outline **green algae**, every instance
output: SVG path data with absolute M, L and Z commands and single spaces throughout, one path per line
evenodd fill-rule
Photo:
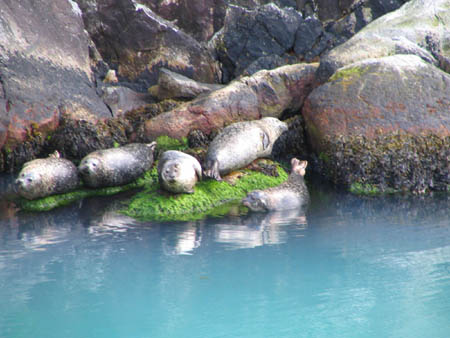
M 401 191 L 397 190 L 391 188 L 387 188 L 384 190 L 380 189 L 380 187 L 375 184 L 363 183 L 358 182 L 354 182 L 350 185 L 349 190 L 350 192 L 357 195 L 370 195 L 368 196 L 377 195 L 394 194 L 399 192 Z
M 243 176 L 236 180 L 233 185 L 224 181 L 207 180 L 199 182 L 196 186 L 194 194 L 183 194 L 171 195 L 160 191 L 158 184 L 150 186 L 145 190 L 136 194 L 130 201 L 127 206 L 122 212 L 128 216 L 144 221 L 158 220 L 159 221 L 174 221 L 172 220 L 184 221 L 202 219 L 207 215 L 216 214 L 224 214 L 223 208 L 228 206 L 228 202 L 242 199 L 249 192 L 256 189 L 263 189 L 279 185 L 287 179 L 288 175 L 279 165 L 277 168 L 278 176 L 276 177 L 249 170 L 242 171 Z
M 367 67 L 354 66 L 348 66 L 342 68 L 338 70 L 330 77 L 329 82 L 340 80 L 347 82 L 351 80 L 355 77 L 359 77 L 365 73 L 367 69 Z
M 156 148 L 158 152 L 163 152 L 167 150 L 176 150 L 183 151 L 187 149 L 188 149 L 188 141 L 186 137 L 183 137 L 181 140 L 169 137 L 170 136 L 163 135 L 159 136 L 156 140 L 157 144 Z
M 361 135 L 325 137 L 322 149 L 323 153 L 318 155 L 319 166 L 322 174 L 337 186 L 342 186 L 357 194 L 382 194 L 408 191 L 419 194 L 431 191 L 446 191 L 449 184 L 448 166 L 450 155 L 450 137 L 442 137 L 435 135 L 414 135 L 400 132 L 392 135 L 380 135 L 373 138 L 368 138 Z
M 142 189 L 127 201 L 122 202 L 122 207 L 119 212 L 139 220 L 146 221 L 154 220 L 159 221 L 185 221 L 202 219 L 206 216 L 222 216 L 228 214 L 232 208 L 239 208 L 239 201 L 250 191 L 279 185 L 287 179 L 288 175 L 280 165 L 276 165 L 277 176 L 272 176 L 251 170 L 242 170 L 232 184 L 224 181 L 207 180 L 197 183 L 194 194 L 170 194 L 160 189 L 157 172 L 156 163 L 152 170 L 146 172 L 142 177 L 127 185 L 97 189 L 91 189 L 83 187 L 69 193 L 54 195 L 35 200 L 28 200 L 21 198 L 16 202 L 22 211 L 48 211 L 58 207 L 68 205 L 84 198 L 95 196 L 108 196 L 135 189 Z
M 58 207 L 65 206 L 87 197 L 98 196 L 109 196 L 133 189 L 141 188 L 156 183 L 157 181 L 156 169 L 146 172 L 144 175 L 133 182 L 123 186 L 107 187 L 99 189 L 91 189 L 82 187 L 69 193 L 53 195 L 34 200 L 27 200 L 21 197 L 17 202 L 22 211 L 48 211 Z

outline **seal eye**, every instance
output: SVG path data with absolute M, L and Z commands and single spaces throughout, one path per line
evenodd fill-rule
M 31 183 L 33 180 L 32 178 L 27 178 L 27 182 Z

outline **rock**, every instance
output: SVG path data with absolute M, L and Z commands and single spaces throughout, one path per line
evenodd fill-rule
M 313 9 L 315 13 L 317 13 L 319 19 L 323 22 L 327 22 L 337 20 L 343 17 L 350 12 L 357 11 L 363 8 L 365 12 L 369 12 L 371 17 L 374 19 L 386 13 L 395 10 L 409 0 L 367 0 L 363 1 L 351 0 L 314 0 L 316 1 L 308 0 L 301 0 L 299 1 L 305 3 L 305 7 L 313 3 Z
M 143 92 L 153 85 L 157 83 L 159 69 L 163 67 L 177 72 L 201 82 L 212 83 L 217 83 L 220 77 L 220 72 L 217 64 L 206 48 L 171 22 L 160 17 L 145 5 L 132 0 L 95 0 L 79 0 L 80 6 L 83 11 L 83 18 L 87 29 L 103 59 L 116 71 L 120 82 L 127 82 L 132 89 Z
M 450 181 L 449 173 L 450 149 L 448 145 L 450 141 L 450 75 L 415 55 L 396 55 L 375 59 L 367 59 L 341 68 L 323 85 L 315 89 L 306 100 L 303 110 L 310 142 L 316 153 L 325 163 L 326 171 L 333 181 L 338 184 L 350 185 L 355 182 L 380 184 L 383 188 L 408 189 L 420 192 L 429 189 L 445 190 Z
M 194 1 L 178 0 L 172 0 L 170 1 L 142 1 L 157 14 L 163 18 L 174 23 L 185 32 L 199 41 L 204 42 L 208 41 L 212 36 L 216 32 L 223 26 L 226 8 L 226 0 L 198 0 Z
M 120 116 L 131 110 L 139 109 L 152 102 L 148 94 L 136 92 L 131 89 L 127 87 L 119 86 L 105 86 L 102 91 L 103 91 L 102 98 L 104 102 L 110 109 L 114 117 Z
M 435 55 L 440 55 L 442 59 L 450 57 L 450 50 L 447 46 L 450 42 L 450 36 L 447 28 L 450 24 L 450 8 L 447 0 L 436 0 L 431 7 L 429 2 L 424 0 L 411 0 L 396 11 L 385 15 L 372 22 L 349 40 L 331 51 L 328 55 L 321 59 L 320 67 L 318 72 L 320 80 L 323 82 L 339 68 L 367 58 L 374 58 L 397 54 L 411 54 L 416 55 L 428 62 L 438 66 L 440 62 Z
M 220 32 L 216 34 L 212 43 L 215 47 L 219 59 L 223 64 L 224 68 L 224 77 L 223 81 L 227 82 L 238 76 L 253 62 L 259 58 L 270 55 L 281 56 L 294 47 L 295 35 L 303 16 L 291 8 L 281 9 L 272 3 L 267 5 L 259 7 L 254 10 L 248 10 L 242 7 L 236 6 L 230 6 L 227 11 L 224 27 Z
M 300 0 L 295 3 L 287 1 L 266 4 L 270 1 L 236 1 L 240 6 L 230 5 L 227 10 L 223 28 L 212 39 L 210 43 L 222 65 L 223 75 L 223 82 L 228 82 L 241 75 L 248 75 L 262 69 L 271 69 L 278 66 L 304 61 L 310 62 L 317 61 L 319 57 L 341 43 L 345 42 L 368 23 L 382 15 L 398 8 L 406 1 L 402 0 L 370 0 L 364 1 L 340 0 L 304 1 Z
M 85 31 L 78 6 L 73 1 L 61 0 L 45 0 L 25 5 L 21 2 L 6 0 L 0 3 L 1 18 L 0 23 L 0 77 L 1 81 L 0 92 L 0 149 L 2 149 L 0 163 L 5 162 L 5 167 L 0 169 L 11 171 L 18 168 L 25 162 L 35 157 L 41 150 L 46 137 L 58 127 L 61 111 L 91 113 L 97 118 L 111 117 L 110 113 L 96 93 L 89 61 L 88 48 L 89 37 Z
M 145 123 L 145 134 L 148 140 L 153 140 L 162 134 L 175 138 L 187 137 L 192 130 L 199 130 L 207 135 L 214 131 L 234 122 L 257 119 L 268 116 L 279 117 L 286 111 L 297 111 L 302 106 L 305 99 L 315 85 L 315 72 L 317 68 L 317 64 L 298 64 L 281 67 L 270 71 L 261 71 L 250 77 L 245 77 L 238 81 L 233 82 L 224 88 L 213 92 L 203 97 L 198 98 L 175 109 L 155 117 Z
M 198 96 L 224 87 L 223 85 L 202 83 L 193 80 L 189 78 L 161 67 L 159 74 L 158 84 L 150 88 L 149 92 L 160 100 L 169 99 L 192 99 Z

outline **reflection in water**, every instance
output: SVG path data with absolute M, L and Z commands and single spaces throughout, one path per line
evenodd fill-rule
M 189 222 L 185 225 L 177 226 L 177 231 L 164 236 L 163 241 L 163 252 L 167 255 L 189 255 L 193 254 L 194 250 L 200 246 L 202 241 L 202 227 L 197 224 L 193 222 Z
M 265 245 L 281 244 L 286 242 L 287 238 L 287 234 L 284 228 L 287 224 L 296 224 L 299 230 L 306 228 L 307 224 L 306 217 L 304 209 L 289 210 L 264 213 L 251 213 L 244 218 L 239 218 L 234 222 L 219 224 L 215 227 L 215 241 L 221 243 L 227 244 L 229 249 L 235 249 L 252 248 Z
M 312 190 L 312 201 L 308 211 L 296 210 L 268 213 L 252 213 L 242 216 L 233 215 L 193 222 L 161 223 L 141 223 L 117 213 L 120 203 L 119 197 L 97 198 L 46 213 L 19 213 L 11 202 L 0 200 L 0 337 L 5 332 L 5 337 L 135 337 L 224 336 L 257 337 L 273 336 L 350 337 L 449 337 L 448 321 L 450 274 L 450 196 L 394 196 L 370 198 Z

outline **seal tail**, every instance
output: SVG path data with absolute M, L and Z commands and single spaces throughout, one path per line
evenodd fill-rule
M 222 179 L 219 172 L 219 162 L 216 160 L 208 160 L 205 165 L 205 169 L 206 168 L 203 173 L 204 175 L 205 176 L 214 179 L 218 181 L 222 181 Z

